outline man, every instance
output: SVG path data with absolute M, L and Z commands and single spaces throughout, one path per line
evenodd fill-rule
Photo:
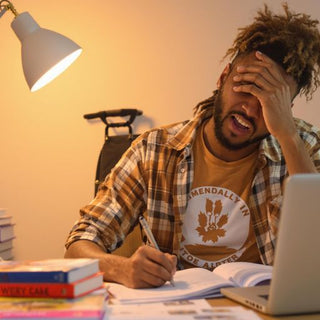
M 211 270 L 220 264 L 232 261 L 248 261 L 267 264 L 273 263 L 275 245 L 285 178 L 296 173 L 312 173 L 320 171 L 320 132 L 313 126 L 292 116 L 293 99 L 300 93 L 310 97 L 319 84 L 320 46 L 320 36 L 317 27 L 318 22 L 303 14 L 294 14 L 284 5 L 285 15 L 275 15 L 267 8 L 259 12 L 253 23 L 240 31 L 232 47 L 226 53 L 234 59 L 225 68 L 220 77 L 214 95 L 196 106 L 194 118 L 190 121 L 152 130 L 141 135 L 128 150 L 101 186 L 96 198 L 81 210 L 81 219 L 73 226 L 66 244 L 66 257 L 90 257 L 100 259 L 100 269 L 105 272 L 104 280 L 115 281 L 134 288 L 160 286 L 170 279 L 176 270 L 177 260 L 182 267 L 203 267 Z M 137 223 L 143 213 L 146 217 L 161 252 L 150 246 L 142 246 L 129 258 L 111 255 Z

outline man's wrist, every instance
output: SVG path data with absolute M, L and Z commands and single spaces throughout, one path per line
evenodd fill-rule
M 295 149 L 299 149 L 303 144 L 303 143 L 300 136 L 298 134 L 296 130 L 295 132 L 294 132 L 290 134 L 286 134 L 285 136 L 278 138 L 277 139 L 282 149 L 283 150 L 287 148 L 291 149 L 289 150 Z

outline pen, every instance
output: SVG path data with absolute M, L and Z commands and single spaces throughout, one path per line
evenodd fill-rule
M 155 248 L 160 251 L 159 247 L 155 239 L 147 222 L 143 216 L 142 215 L 139 217 L 139 221 L 148 239 L 148 240 L 154 247 Z M 172 286 L 176 286 L 175 285 L 173 278 L 171 278 L 170 282 Z

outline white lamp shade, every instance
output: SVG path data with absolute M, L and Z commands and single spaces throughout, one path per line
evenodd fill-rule
M 36 91 L 51 81 L 66 69 L 80 54 L 82 50 L 77 44 L 68 38 L 60 34 L 40 27 L 27 11 L 16 17 L 11 26 L 21 42 L 22 48 L 21 46 L 22 64 L 25 78 L 31 91 Z

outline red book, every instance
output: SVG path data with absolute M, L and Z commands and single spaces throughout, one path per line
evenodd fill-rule
M 0 296 L 7 297 L 23 297 L 46 298 L 73 298 L 82 296 L 86 294 L 103 286 L 103 273 L 99 272 L 98 273 L 83 279 L 77 281 L 72 283 L 5 283 L 0 283 Z
M 99 320 L 103 319 L 104 314 L 106 310 L 108 301 L 107 298 L 108 296 L 105 288 L 101 288 L 81 297 L 73 299 L 63 298 L 44 298 L 22 297 L 0 297 L 0 318 L 16 320 L 21 319 L 29 320 L 42 319 L 76 319 Z

